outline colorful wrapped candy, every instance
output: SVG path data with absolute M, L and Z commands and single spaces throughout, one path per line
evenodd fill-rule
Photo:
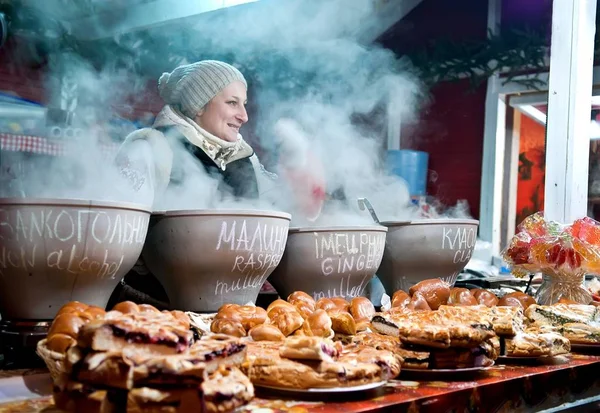
M 538 302 L 542 304 L 552 304 L 563 298 L 587 304 L 593 299 L 582 286 L 585 274 L 600 274 L 600 223 L 588 217 L 576 220 L 573 224 L 566 226 L 545 220 L 542 213 L 538 212 L 525 219 L 517 228 L 517 232 L 503 253 L 504 258 L 511 268 L 514 275 L 521 277 L 531 273 L 541 272 L 544 276 L 544 281 L 537 294 Z

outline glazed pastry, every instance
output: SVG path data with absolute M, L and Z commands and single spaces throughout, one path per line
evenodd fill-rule
M 267 313 L 270 313 L 270 311 L 278 307 L 282 307 L 290 309 L 296 310 L 295 306 L 292 304 L 288 302 L 281 299 L 278 299 L 274 301 L 266 308 Z
M 243 326 L 242 326 L 241 322 L 225 318 L 215 318 L 211 324 L 211 332 L 219 334 L 224 334 L 236 337 L 245 337 L 247 333 Z
M 393 294 L 391 302 L 391 306 L 394 308 L 399 307 L 405 307 L 410 301 L 410 297 L 406 292 L 402 290 L 398 290 Z
M 327 312 L 327 313 L 331 319 L 333 332 L 347 335 L 351 335 L 356 334 L 357 330 L 357 325 L 354 319 L 350 313 L 338 310 L 331 310 Z
M 330 298 L 321 298 L 316 302 L 316 306 L 315 309 L 320 309 L 325 310 L 325 311 L 338 309 L 338 305 Z
M 253 327 L 247 334 L 255 341 L 284 341 L 285 337 L 278 327 L 272 324 L 262 324 Z
M 46 342 L 47 348 L 53 351 L 61 353 L 65 353 L 71 346 L 76 345 L 79 332 L 83 326 L 90 321 L 104 316 L 106 313 L 102 308 L 95 306 L 91 306 L 78 302 L 69 302 L 60 308 L 49 329 Z
M 345 298 L 341 297 L 332 297 L 331 299 L 338 309 L 342 311 L 349 311 L 350 304 Z
M 497 305 L 499 300 L 497 296 L 491 292 L 487 290 L 483 289 L 472 289 L 471 292 L 479 304 L 484 305 L 488 307 L 493 307 Z
M 312 314 L 316 308 L 316 302 L 311 296 L 306 293 L 302 291 L 296 291 L 289 295 L 287 299 L 288 302 L 294 305 L 301 315 L 305 318 Z
M 412 296 L 411 301 L 407 304 L 406 308 L 410 310 L 421 311 L 430 311 L 431 309 L 425 297 L 419 292 L 415 292 Z M 398 308 L 400 307 L 395 307 Z
M 450 305 L 467 306 L 478 305 L 478 301 L 476 299 L 468 289 L 455 287 L 451 289 L 449 298 L 447 303 Z
M 369 299 L 365 297 L 356 297 L 351 300 L 350 305 L 350 312 L 354 318 L 356 323 L 356 327 L 357 331 L 362 331 L 366 330 L 369 326 L 371 319 L 375 313 L 375 307 Z
M 439 279 L 429 279 L 420 282 L 409 289 L 409 294 L 413 297 L 417 292 L 422 294 L 428 305 L 432 310 L 436 310 L 441 305 L 447 304 L 450 294 L 450 285 L 438 278 Z
M 529 295 L 521 292 L 513 292 L 506 295 L 499 299 L 498 306 L 504 306 L 506 305 L 511 306 L 515 306 L 518 304 L 514 301 L 517 300 L 521 304 L 522 309 L 527 309 L 531 305 L 536 304 L 535 299 Z
M 299 335 L 314 336 L 318 337 L 331 338 L 334 336 L 334 332 L 332 328 L 332 321 L 330 317 L 327 312 L 321 309 L 318 309 L 305 320 L 298 334 Z
M 289 304 L 289 307 L 283 306 L 279 306 L 271 309 L 268 313 L 269 318 L 271 323 L 277 327 L 282 332 L 284 336 L 288 336 L 301 328 L 305 320 L 296 309 L 293 305 Z

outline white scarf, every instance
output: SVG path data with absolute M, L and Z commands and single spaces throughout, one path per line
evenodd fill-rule
M 236 142 L 230 142 L 219 138 L 200 127 L 196 122 L 181 113 L 170 106 L 166 105 L 157 116 L 153 126 L 155 128 L 166 126 L 175 126 L 180 133 L 193 145 L 203 150 L 215 163 L 220 169 L 225 170 L 227 165 L 232 162 L 241 159 L 249 157 L 255 152 L 244 140 L 241 134 L 238 133 L 238 138 Z

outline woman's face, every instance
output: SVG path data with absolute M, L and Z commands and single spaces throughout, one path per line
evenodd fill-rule
M 230 142 L 237 142 L 237 137 L 241 126 L 248 121 L 248 116 L 245 107 L 247 100 L 247 93 L 245 85 L 239 81 L 235 81 L 219 92 L 198 114 L 194 120 L 199 126 L 217 137 Z

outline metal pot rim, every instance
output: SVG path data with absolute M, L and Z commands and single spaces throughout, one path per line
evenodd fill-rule
M 21 206 L 25 207 L 30 206 L 48 206 L 80 207 L 89 208 L 102 208 L 119 209 L 123 210 L 127 209 L 150 214 L 152 209 L 141 204 L 112 201 L 102 201 L 81 199 L 65 198 L 64 199 L 58 198 L 0 198 L 0 207 L 9 206 Z

